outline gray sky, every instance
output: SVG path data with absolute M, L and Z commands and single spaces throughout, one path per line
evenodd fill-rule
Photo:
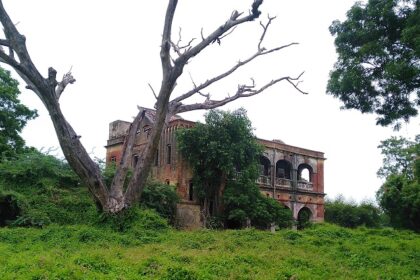
M 339 101 L 325 94 L 328 75 L 336 59 L 333 40 L 327 28 L 334 19 L 345 19 L 345 13 L 355 1 L 351 0 L 323 0 L 319 1 L 303 0 L 266 0 L 262 7 L 262 20 L 266 21 L 266 15 L 277 16 L 268 33 L 264 45 L 268 48 L 294 42 L 301 44 L 263 58 L 246 67 L 220 84 L 209 89 L 213 98 L 221 97 L 234 93 L 238 83 L 248 83 L 251 77 L 260 85 L 283 75 L 297 76 L 300 72 L 305 71 L 300 87 L 310 95 L 302 95 L 286 83 L 278 85 L 258 96 L 232 103 L 222 109 L 235 109 L 242 106 L 247 110 L 258 137 L 268 139 L 281 139 L 288 144 L 324 152 L 327 159 L 325 166 L 325 190 L 330 198 L 340 193 L 357 200 L 374 197 L 382 182 L 375 175 L 381 164 L 380 152 L 377 148 L 379 141 L 394 135 L 410 137 L 419 132 L 419 118 L 414 119 L 397 133 L 390 128 L 383 128 L 375 125 L 375 116 L 362 114 L 356 111 L 341 111 Z M 117 119 L 131 120 L 136 113 L 136 105 L 154 107 L 154 98 L 148 87 L 149 82 L 158 91 L 161 77 L 159 50 L 163 21 L 167 1 L 101 0 L 4 0 L 4 5 L 22 33 L 26 36 L 30 53 L 39 70 L 46 76 L 48 67 L 53 66 L 62 75 L 72 67 L 77 82 L 66 89 L 60 102 L 68 121 L 72 124 L 88 151 L 100 158 L 104 157 L 109 122 Z M 221 42 L 221 46 L 215 44 L 190 62 L 178 84 L 173 96 L 190 89 L 192 85 L 189 72 L 197 84 L 214 76 L 255 52 L 262 28 L 256 23 L 247 23 Z M 195 37 L 199 42 L 201 27 L 206 35 L 225 21 L 234 9 L 247 12 L 251 4 L 251 0 L 212 1 L 180 0 L 175 18 L 173 37 L 176 41 L 178 37 L 178 27 L 182 26 L 182 37 L 186 42 Z M 38 109 L 40 117 L 28 124 L 23 133 L 27 144 L 40 148 L 58 147 L 58 143 L 47 112 L 33 93 L 25 90 L 22 82 L 22 101 L 30 107 Z M 203 111 L 181 115 L 187 120 L 203 120 Z

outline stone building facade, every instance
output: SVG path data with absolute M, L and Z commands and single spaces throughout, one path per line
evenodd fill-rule
M 272 197 L 285 206 L 291 209 L 295 219 L 299 219 L 302 214 L 308 215 L 313 222 L 321 222 L 324 218 L 324 153 L 288 145 L 279 140 L 268 141 L 270 140 L 257 139 L 266 148 L 260 158 L 261 173 L 257 182 L 262 193 L 268 197 Z M 159 181 L 176 186 L 177 193 L 182 198 L 177 210 L 182 219 L 181 226 L 194 227 L 200 226 L 199 215 L 200 211 L 199 206 L 193 192 L 192 179 L 192 172 L 187 163 L 182 157 L 177 148 L 176 135 L 176 130 L 183 128 L 190 128 L 194 126 L 194 122 L 185 120 L 178 116 L 174 116 L 169 121 L 167 126 L 162 133 L 159 148 L 156 153 L 151 173 L 152 177 Z M 131 122 L 117 120 L 109 124 L 109 137 L 106 147 L 106 161 L 108 165 L 113 162 L 118 163 L 121 159 L 123 143 Z M 148 141 L 150 130 L 154 117 L 154 110 L 148 110 L 142 126 L 138 132 L 131 165 L 135 166 L 141 160 L 141 153 Z

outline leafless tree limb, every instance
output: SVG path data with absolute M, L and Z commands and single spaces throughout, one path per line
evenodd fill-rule
M 295 89 L 304 94 L 308 94 L 297 87 L 299 86 L 293 82 L 297 81 L 297 83 L 303 74 L 303 72 L 296 77 L 291 77 L 287 76 L 276 79 L 269 82 L 260 88 L 256 89 L 255 81 L 251 78 L 252 84 L 248 85 L 247 84 L 239 85 L 236 92 L 233 96 L 229 96 L 223 99 L 219 100 L 206 100 L 205 102 L 186 105 L 179 103 L 173 103 L 171 113 L 176 114 L 196 110 L 206 110 L 213 109 L 219 107 L 236 100 L 240 98 L 250 97 L 258 94 L 266 90 L 276 84 L 282 81 L 287 81 L 293 85 Z
M 77 81 L 76 80 L 72 75 L 71 70 L 73 69 L 71 69 L 65 74 L 64 74 L 61 82 L 57 83 L 54 78 L 55 83 L 57 84 L 55 90 L 57 100 L 58 99 L 62 96 L 61 95 L 67 86 L 68 84 L 72 84 Z
M 264 25 L 260 20 L 260 25 L 262 26 L 263 30 L 263 32 L 260 38 L 258 46 L 258 50 L 262 50 L 263 48 L 262 49 L 261 45 L 264 39 L 267 32 L 268 28 L 271 23 L 276 17 L 270 17 L 268 14 L 268 20 L 267 24 Z
M 148 85 L 151 90 L 153 95 L 154 95 L 155 99 L 159 99 L 158 98 L 151 84 L 149 82 Z
M 196 93 L 208 87 L 216 82 L 221 80 L 225 78 L 233 73 L 239 68 L 249 63 L 258 57 L 264 55 L 272 53 L 297 44 L 299 43 L 294 42 L 279 47 L 268 50 L 264 50 L 260 49 L 254 54 L 250 57 L 243 61 L 240 61 L 235 65 L 227 71 L 219 75 L 214 77 L 195 87 L 189 91 L 183 94 L 178 97 L 174 98 L 172 102 L 176 103 L 186 99 L 192 96 Z

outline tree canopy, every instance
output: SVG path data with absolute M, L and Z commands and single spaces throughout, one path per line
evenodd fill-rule
M 412 117 L 417 115 L 420 102 L 420 21 L 419 0 L 370 0 L 365 4 L 358 2 L 347 12 L 347 18 L 344 22 L 334 21 L 330 27 L 331 34 L 336 36 L 335 42 L 338 59 L 331 73 L 326 92 L 338 98 L 344 103 L 344 109 L 356 109 L 364 113 L 377 113 L 377 124 L 385 126 L 393 124 L 395 128 L 399 128 L 401 121 L 407 121 Z
M 383 143 L 378 147 L 382 148 L 382 152 L 385 156 L 384 161 L 384 165 L 377 173 L 382 176 L 387 176 L 385 182 L 377 192 L 377 198 L 381 207 L 388 216 L 392 226 L 399 227 L 409 228 L 420 231 L 420 136 L 419 134 L 413 142 L 406 139 L 394 137 L 381 142 Z
M 31 110 L 20 102 L 18 98 L 20 92 L 18 88 L 18 81 L 17 81 L 11 77 L 10 72 L 0 67 L 0 162 L 6 158 L 14 157 L 17 153 L 21 152 L 24 147 L 25 143 L 21 136 L 19 135 L 28 120 L 35 118 L 37 114 L 35 110 Z
M 262 147 L 256 141 L 250 121 L 247 117 L 244 108 L 231 112 L 226 112 L 213 110 L 206 114 L 206 124 L 198 123 L 193 128 L 181 130 L 177 135 L 180 151 L 192 167 L 194 188 L 208 216 L 217 216 L 226 222 L 228 226 L 239 227 L 244 226 L 248 219 L 256 227 L 267 227 L 270 223 L 275 222 L 279 225 L 286 226 L 291 219 L 290 211 L 284 210 L 277 201 L 262 196 L 256 183 L 259 173 L 259 157 L 262 151 Z

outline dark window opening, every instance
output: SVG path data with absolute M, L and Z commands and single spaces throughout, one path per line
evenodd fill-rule
M 151 128 L 147 125 L 143 127 L 143 130 L 146 134 L 146 138 L 148 138 L 150 134 Z
M 158 166 L 159 162 L 159 150 L 156 150 L 155 154 L 154 165 L 157 166 Z
M 276 177 L 278 178 L 282 178 L 290 180 L 291 178 L 291 163 L 285 160 L 279 160 L 276 165 Z
M 167 185 L 170 185 L 170 180 L 169 179 L 165 179 L 167 180 L 165 181 Z
M 194 196 L 193 183 L 191 182 L 189 182 L 189 189 L 188 193 L 189 197 L 189 200 L 192 201 L 194 200 Z
M 138 155 L 134 155 L 133 158 L 133 167 L 136 167 L 138 163 L 139 159 L 139 156 Z
M 270 176 L 271 174 L 271 164 L 269 160 L 269 159 L 264 156 L 261 156 L 260 159 L 260 175 L 265 176 Z
M 167 146 L 167 153 L 166 162 L 167 164 L 171 164 L 171 153 L 172 151 L 171 146 L 169 143 Z
M 117 159 L 116 160 L 116 156 L 111 156 L 110 161 L 112 163 L 116 163 Z

